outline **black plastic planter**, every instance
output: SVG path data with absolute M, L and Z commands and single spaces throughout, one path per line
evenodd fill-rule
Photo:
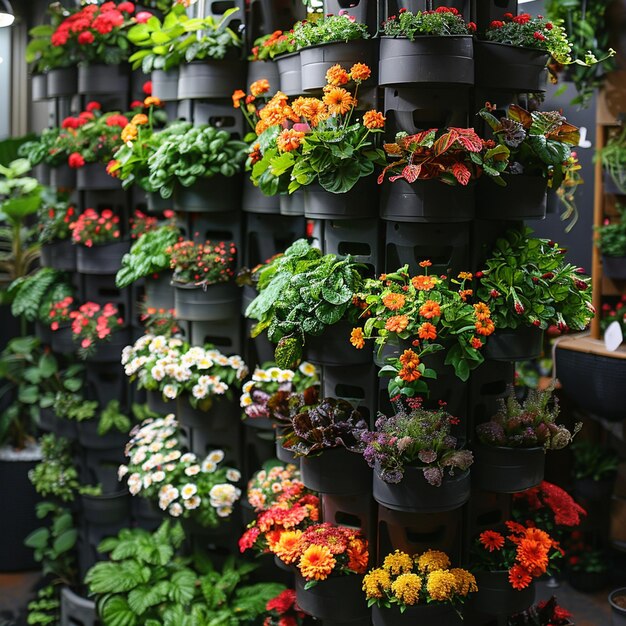
M 492 335 L 488 337 L 487 342 L 483 350 L 483 356 L 487 359 L 499 361 L 518 361 L 534 359 L 540 357 L 543 347 L 543 330 L 533 326 L 522 326 L 516 329 L 500 329 L 495 331 Z
M 76 170 L 69 167 L 69 164 L 63 164 L 52 168 L 50 174 L 50 185 L 59 189 L 75 189 L 76 185 Z
M 481 571 L 475 573 L 478 590 L 472 597 L 471 606 L 480 612 L 493 615 L 510 615 L 523 611 L 533 604 L 535 595 L 534 582 L 522 590 L 514 590 L 508 579 L 508 570 L 491 572 Z
M 178 398 L 176 416 L 180 424 L 195 429 L 200 429 L 204 432 L 217 431 L 222 431 L 227 429 L 240 418 L 233 416 L 230 405 L 233 406 L 229 401 L 218 397 L 214 398 L 210 408 L 206 410 L 195 408 L 191 405 L 189 399 L 185 394 Z
M 546 454 L 543 447 L 517 448 L 483 445 L 478 443 L 474 446 L 475 458 L 472 468 L 472 481 L 475 486 L 483 491 L 499 493 L 517 493 L 536 486 L 543 480 Z
M 575 479 L 573 483 L 572 493 L 576 499 L 581 499 L 588 503 L 597 502 L 608 502 L 612 495 L 615 482 L 615 478 L 599 480 L 594 480 L 593 478 L 587 477 L 588 478 Z
M 358 180 L 352 189 L 344 193 L 331 193 L 322 188 L 318 183 L 313 183 L 304 187 L 304 216 L 311 219 L 343 219 L 376 217 L 378 210 L 378 193 L 375 176 L 368 176 Z
M 342 447 L 324 449 L 321 454 L 314 456 L 303 456 L 300 463 L 302 481 L 308 488 L 318 492 L 327 494 L 346 495 L 369 493 L 372 488 L 372 472 L 361 454 L 351 452 Z
M 96 626 L 98 623 L 95 602 L 91 600 L 78 595 L 65 586 L 61 591 L 61 625 Z
M 546 87 L 548 54 L 540 50 L 515 46 L 499 43 L 474 40 L 474 51 L 476 62 L 476 74 L 475 79 L 476 85 L 486 89 L 502 92 L 523 93 L 531 93 L 544 91 Z
M 75 271 L 76 267 L 76 246 L 72 244 L 71 239 L 42 244 L 40 251 L 40 259 L 43 266 L 65 271 Z
M 610 593 L 608 598 L 611 609 L 611 626 L 626 626 L 626 587 L 614 590 Z M 616 598 L 620 599 L 619 605 L 616 601 Z
M 319 91 L 326 85 L 326 71 L 334 65 L 338 64 L 348 71 L 352 65 L 358 62 L 365 63 L 371 68 L 376 68 L 378 39 L 360 39 L 350 41 L 325 44 L 306 48 L 300 50 L 301 78 L 301 87 L 304 92 Z M 376 85 L 376 72 L 374 71 L 369 79 L 364 82 L 364 86 Z
M 76 267 L 78 272 L 83 274 L 98 275 L 112 275 L 117 273 L 121 266 L 121 258 L 130 250 L 130 242 L 126 241 L 116 241 L 116 242 L 88 247 L 81 245 L 77 245 L 77 256 Z
M 372 608 L 372 622 L 373 626 L 414 626 L 418 624 L 442 626 L 460 626 L 464 623 L 455 610 L 453 606 L 447 603 L 433 603 L 408 606 L 403 614 L 398 607 L 393 605 L 389 608 L 374 606 Z
M 109 175 L 106 171 L 105 164 L 101 163 L 89 163 L 76 170 L 76 188 L 80 191 L 98 191 L 102 190 L 106 191 L 121 190 L 121 180 Z
M 304 589 L 306 581 L 298 572 L 295 577 L 296 599 L 298 606 L 305 612 L 318 619 L 334 622 L 351 622 L 367 616 L 369 612 L 362 588 L 363 576 L 353 574 L 342 576 L 331 576 L 325 580 L 319 582 L 308 590 Z
M 304 216 L 304 189 L 291 194 L 284 194 L 279 196 L 279 200 L 280 214 L 286 216 Z
M 289 450 L 283 447 L 279 438 L 279 437 L 283 435 L 285 431 L 285 428 L 277 427 L 275 432 L 276 436 L 276 457 L 281 461 L 285 463 L 293 463 L 299 466 L 301 465 L 301 458 L 296 456 Z
M 567 580 L 572 588 L 584 593 L 594 593 L 606 589 L 610 580 L 610 577 L 608 569 L 606 571 L 598 572 L 572 571 L 573 570 L 568 571 Z
M 177 404 L 175 400 L 169 401 L 164 400 L 161 392 L 157 390 L 147 390 L 146 394 L 147 402 L 149 409 L 154 412 L 161 415 L 167 415 L 173 413 L 175 414 L 177 409 Z
M 78 440 L 82 448 L 89 450 L 100 450 L 123 449 L 129 438 L 127 433 L 123 433 L 114 428 L 102 436 L 98 431 L 98 419 L 92 419 L 83 421 L 78 423 Z
M 115 363 L 117 366 L 121 360 L 121 356 L 123 348 L 130 344 L 130 329 L 123 329 L 112 332 L 110 341 L 99 344 L 95 351 L 86 360 L 95 363 Z
M 78 434 L 77 422 L 61 418 L 58 417 L 51 408 L 44 408 L 40 410 L 39 423 L 40 429 L 46 432 L 50 432 L 56 435 L 72 441 L 76 439 Z
M 182 212 L 233 212 L 238 210 L 241 196 L 241 180 L 240 176 L 226 177 L 219 174 L 210 178 L 199 179 L 190 187 L 177 186 L 174 196 L 174 210 Z
M 280 196 L 276 195 L 272 196 L 268 196 L 263 193 L 260 188 L 255 186 L 248 178 L 244 179 L 242 206 L 242 210 L 247 213 L 268 214 L 280 214 Z
M 46 75 L 47 85 L 47 98 L 73 96 L 77 90 L 77 67 L 72 67 L 51 69 Z
M 82 95 L 93 95 L 126 94 L 129 89 L 129 65 L 122 63 L 114 65 L 97 64 L 91 65 L 80 65 L 78 69 L 78 93 Z
M 354 325 L 346 321 L 342 321 L 327 327 L 321 335 L 307 338 L 306 347 L 307 359 L 316 364 L 332 366 L 347 366 L 371 363 L 373 342 L 368 342 L 365 348 L 357 350 L 350 343 L 351 331 Z
M 87 495 L 81 495 L 82 513 L 83 518 L 90 524 L 100 526 L 104 526 L 118 523 L 127 520 L 130 515 L 130 497 L 127 491 L 122 491 L 114 494 L 97 496 Z
M 296 96 L 302 94 L 301 64 L 299 51 L 277 57 L 275 61 L 278 67 L 280 90 L 288 96 Z
M 163 101 L 175 101 L 178 97 L 178 90 L 179 72 L 177 68 L 166 71 L 162 70 L 153 70 L 151 74 L 152 90 L 152 95 Z
M 602 261 L 603 275 L 615 280 L 626 280 L 626 257 L 611 257 L 602 255 Z
M 515 175 L 503 174 L 502 178 L 506 186 L 497 185 L 486 176 L 482 176 L 478 181 L 476 189 L 476 217 L 480 219 L 515 220 L 533 220 L 544 219 L 546 215 L 547 195 L 547 180 L 539 176 Z
M 52 332 L 53 332 L 49 326 L 37 320 L 34 325 L 35 335 L 39 340 L 42 344 L 51 345 Z
M 48 96 L 47 91 L 47 78 L 45 74 L 33 74 L 31 77 L 31 97 L 34 102 L 46 100 Z
M 379 85 L 384 86 L 392 86 L 410 83 L 474 85 L 474 66 L 472 37 L 468 35 L 451 35 L 449 36 L 418 36 L 413 42 L 406 38 L 380 37 Z
M 277 63 L 273 61 L 257 61 L 255 62 L 249 62 L 247 68 L 248 70 L 246 86 L 249 87 L 254 82 L 258 80 L 264 79 L 269 82 L 270 88 L 268 93 L 271 94 L 276 93 L 280 88 L 280 81 Z
M 389 509 L 406 512 L 434 513 L 457 509 L 467 502 L 470 496 L 471 483 L 469 470 L 462 472 L 456 471 L 454 477 L 450 477 L 446 472 L 441 486 L 437 487 L 429 484 L 425 479 L 421 467 L 405 467 L 404 478 L 398 484 L 386 483 L 380 478 L 377 472 L 374 472 L 373 483 L 373 494 L 376 501 Z
M 381 206 L 381 219 L 397 222 L 468 222 L 474 218 L 474 185 L 463 186 L 459 185 L 454 186 L 448 185 L 436 180 L 427 180 L 417 181 L 411 184 L 404 180 L 397 180 L 393 183 L 386 181 L 383 186 Z
M 220 283 L 209 286 L 205 288 L 191 284 L 173 283 L 175 290 L 175 306 L 177 318 L 189 321 L 213 321 L 230 319 L 239 315 L 240 305 L 240 291 L 234 282 Z
M 175 307 L 174 296 L 174 290 L 171 284 L 171 280 L 172 276 L 171 272 L 165 271 L 160 274 L 155 278 L 151 276 L 145 277 L 145 303 L 147 307 L 153 307 L 159 309 L 172 309 Z
M 69 354 L 75 352 L 78 346 L 73 340 L 71 327 L 68 325 L 59 327 L 56 331 L 52 331 L 51 340 L 51 347 L 53 352 L 60 354 Z
M 174 204 L 173 198 L 164 199 L 158 192 L 146 192 L 146 199 L 147 211 L 150 213 L 161 213 L 166 210 L 172 209 Z
M 205 60 L 182 64 L 179 71 L 178 90 L 178 100 L 192 99 L 229 98 L 236 89 L 240 89 L 245 83 L 246 72 L 244 63 L 237 60 Z

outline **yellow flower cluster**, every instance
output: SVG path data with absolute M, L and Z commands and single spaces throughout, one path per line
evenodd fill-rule
M 420 572 L 425 574 L 437 570 L 444 570 L 450 568 L 450 558 L 443 552 L 435 550 L 428 550 L 415 559 Z
M 392 575 L 397 575 L 414 571 L 413 570 L 413 559 L 407 554 L 398 550 L 395 551 L 395 552 L 386 556 L 383 563 L 383 568 L 388 571 Z
M 453 596 L 456 590 L 456 578 L 452 573 L 446 570 L 435 570 L 428 574 L 426 585 L 427 592 L 432 600 L 443 602 L 452 599 Z
M 466 597 L 469 593 L 478 591 L 478 589 L 474 575 L 462 568 L 454 568 L 449 571 L 455 577 L 455 585 L 456 593 L 464 597 Z
M 364 576 L 362 588 L 365 592 L 368 599 L 374 598 L 379 599 L 385 597 L 387 591 L 389 591 L 391 587 L 391 578 L 388 571 L 380 568 L 369 571 L 371 572 Z
M 394 595 L 399 601 L 401 603 L 410 606 L 414 605 L 418 603 L 422 586 L 422 581 L 421 577 L 413 573 L 406 573 L 400 575 L 392 584 L 391 589 Z

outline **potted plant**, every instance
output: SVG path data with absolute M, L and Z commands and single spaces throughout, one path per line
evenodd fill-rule
M 571 47 L 564 27 L 559 23 L 542 16 L 534 17 L 527 13 L 516 15 L 506 12 L 501 20 L 493 20 L 485 30 L 484 39 L 475 41 L 476 59 L 476 84 L 482 87 L 492 88 L 512 92 L 537 92 L 545 90 L 546 66 L 550 58 L 560 65 L 567 65 L 571 63 Z M 515 71 L 510 70 L 515 66 Z
M 377 41 L 370 40 L 366 25 L 357 22 L 342 9 L 338 15 L 327 15 L 321 19 L 298 22 L 293 28 L 293 39 L 300 54 L 301 84 L 302 92 L 319 91 L 326 85 L 326 73 L 334 65 L 352 66 L 356 63 L 363 62 L 373 68 L 377 62 Z M 371 76 L 364 81 L 365 85 L 376 84 L 376 76 Z
M 50 306 L 49 319 L 51 333 L 50 344 L 53 351 L 59 354 L 66 354 L 74 352 L 75 348 L 72 338 L 71 319 L 70 313 L 76 310 L 77 305 L 74 297 L 69 295 L 60 299 L 52 301 Z
M 281 31 L 275 36 L 269 36 L 268 39 L 260 41 L 258 46 L 260 51 L 263 51 L 263 55 L 275 60 L 279 77 L 279 88 L 281 92 L 288 96 L 299 96 L 302 92 L 302 85 L 300 56 L 293 35 L 293 29 L 287 32 Z
M 359 412 L 347 401 L 333 398 L 322 398 L 317 405 L 300 407 L 293 412 L 291 429 L 287 429 L 282 438 L 282 446 L 301 458 L 302 481 L 308 488 L 326 494 L 337 494 L 341 495 L 369 493 L 372 485 L 371 474 L 362 455 L 365 445 L 361 436 L 369 428 Z
M 420 554 L 410 555 L 399 550 L 385 556 L 381 567 L 371 569 L 363 579 L 363 587 L 368 603 L 372 608 L 372 623 L 376 626 L 401 626 L 420 622 L 441 624 L 443 626 L 450 626 L 462 623 L 458 613 L 467 597 L 478 590 L 474 575 L 462 568 L 452 568 L 449 557 L 443 552 L 430 549 Z
M 263 468 L 254 474 L 247 486 L 247 501 L 253 511 L 257 513 L 268 510 L 278 503 L 293 499 L 297 496 L 303 496 L 308 492 L 301 480 L 300 470 L 295 464 L 279 465 L 274 461 L 265 464 Z
M 411 83 L 425 84 L 434 83 L 465 85 L 474 85 L 474 67 L 472 34 L 476 29 L 475 24 L 465 22 L 457 8 L 441 6 L 433 11 L 420 11 L 413 13 L 403 8 L 399 10 L 398 15 L 389 17 L 383 24 L 383 35 L 380 46 L 379 83 L 383 86 L 400 86 Z
M 511 229 L 496 241 L 493 252 L 484 265 L 484 270 L 477 273 L 477 294 L 490 309 L 496 329 L 486 349 L 485 357 L 497 360 L 521 360 L 538 357 L 542 348 L 542 331 L 552 325 L 556 325 L 563 333 L 568 330 L 583 331 L 595 314 L 591 302 L 590 284 L 582 269 L 564 262 L 563 255 L 565 251 L 552 241 L 530 237 L 531 229 Z
M 580 139 L 579 129 L 571 124 L 558 111 L 542 112 L 529 112 L 517 105 L 510 105 L 506 116 L 499 119 L 492 114 L 494 107 L 486 106 L 478 112 L 480 116 L 492 130 L 497 143 L 509 149 L 509 159 L 506 169 L 493 181 L 501 183 L 494 186 L 486 177 L 478 180 L 476 203 L 480 210 L 476 216 L 484 219 L 543 219 L 546 211 L 546 192 L 549 178 L 552 191 L 557 191 L 563 183 L 573 145 L 577 146 Z
M 298 240 L 282 254 L 272 259 L 253 274 L 259 293 L 246 310 L 245 316 L 258 321 L 250 333 L 254 338 L 266 329 L 270 342 L 276 343 L 275 360 L 280 368 L 295 367 L 301 358 L 305 340 L 309 336 L 319 336 L 335 324 L 340 324 L 340 330 L 347 341 L 350 331 L 350 321 L 361 311 L 352 305 L 353 297 L 362 285 L 361 266 L 349 258 L 341 259 L 334 255 L 323 255 L 319 249 L 311 247 L 306 240 Z
M 247 83 L 250 84 L 256 81 L 264 79 L 268 81 L 269 86 L 268 90 L 274 93 L 281 89 L 278 66 L 274 59 L 276 55 L 276 46 L 277 42 L 283 35 L 283 30 L 276 30 L 271 33 L 261 36 L 254 40 L 250 55 L 248 57 L 248 68 Z
M 555 560 L 560 557 L 559 544 L 555 541 L 544 530 L 510 521 L 505 521 L 506 530 L 486 530 L 481 533 L 474 543 L 475 574 L 478 591 L 473 599 L 473 607 L 482 612 L 493 615 L 508 615 L 520 612 L 528 608 L 534 601 L 534 586 L 533 579 L 551 571 Z
M 530 390 L 524 402 L 520 404 L 515 395 L 514 390 L 510 389 L 507 398 L 499 400 L 499 411 L 487 422 L 480 424 L 476 427 L 476 434 L 480 444 L 475 447 L 475 463 L 472 473 L 477 485 L 483 490 L 504 493 L 512 493 L 522 491 L 538 485 L 543 478 L 546 451 L 562 449 L 568 445 L 582 426 L 581 422 L 576 425 L 571 433 L 566 426 L 555 423 L 559 413 L 558 399 L 553 398 L 554 385 L 544 390 Z
M 582 541 L 574 542 L 567 549 L 566 563 L 567 579 L 572 588 L 585 593 L 594 593 L 605 589 L 610 579 L 609 564 L 609 556 L 605 550 L 594 548 Z
M 601 445 L 587 441 L 579 441 L 572 443 L 572 453 L 573 466 L 572 470 L 573 486 L 573 492 L 587 502 L 594 502 L 607 501 L 611 496 L 619 464 L 619 457 L 616 451 Z
M 462 449 L 452 434 L 452 427 L 460 421 L 445 410 L 445 403 L 436 410 L 424 409 L 420 398 L 407 400 L 408 409 L 399 400 L 395 403 L 396 412 L 391 418 L 379 413 L 374 432 L 364 432 L 361 437 L 366 445 L 363 455 L 366 461 L 374 470 L 373 494 L 375 500 L 389 509 L 411 512 L 437 512 L 458 508 L 468 500 L 470 495 L 470 478 L 469 469 L 473 461 L 472 452 Z
M 77 245 L 77 271 L 84 274 L 100 274 L 111 275 L 119 271 L 122 257 L 130 249 L 130 243 L 122 238 L 120 227 L 120 217 L 110 209 L 104 209 L 99 212 L 91 208 L 86 208 L 70 225 L 73 243 Z
M 541 601 L 522 612 L 509 617 L 509 622 L 510 626 L 575 626 L 571 620 L 572 614 L 567 610 L 557 604 L 556 596 L 552 596 L 550 599 Z
M 621 626 L 626 623 L 626 588 L 619 588 L 612 591 L 609 595 L 608 600 L 611 607 L 611 614 L 612 626 Z
M 172 282 L 175 296 L 175 308 L 179 318 L 194 321 L 224 320 L 237 315 L 240 309 L 239 298 L 239 291 L 233 281 L 236 250 L 234 243 L 207 241 L 203 243 L 196 243 L 192 241 L 179 241 L 165 250 L 166 254 L 170 255 L 170 267 L 174 270 Z
M 388 180 L 384 187 L 381 215 L 384 219 L 396 221 L 470 221 L 474 215 L 474 191 L 471 182 L 483 175 L 499 181 L 501 174 L 508 166 L 508 147 L 482 140 L 473 129 L 449 128 L 444 130 L 431 129 L 412 135 L 402 132 L 397 134 L 394 142 L 383 144 L 388 162 L 378 179 L 379 185 Z
M 76 270 L 76 248 L 72 245 L 70 224 L 73 222 L 76 211 L 75 207 L 66 200 L 56 195 L 48 197 L 44 195 L 44 200 L 39 210 L 37 222 L 38 223 L 41 260 L 42 265 L 59 270 L 72 271 Z
M 224 452 L 218 449 L 208 452 L 205 458 L 198 458 L 193 452 L 186 452 L 178 430 L 178 423 L 172 413 L 166 417 L 146 420 L 131 431 L 131 437 L 124 451 L 129 460 L 119 468 L 118 475 L 120 480 L 124 479 L 132 496 L 139 495 L 151 500 L 172 517 L 193 518 L 202 526 L 217 527 L 221 522 L 232 515 L 234 503 L 240 498 L 241 490 L 234 485 L 242 478 L 238 470 L 223 466 Z
M 119 332 L 125 321 L 120 317 L 117 307 L 110 302 L 103 305 L 92 302 L 86 302 L 76 310 L 70 312 L 69 316 L 71 320 L 72 338 L 78 346 L 78 357 L 84 360 L 88 359 L 94 362 L 117 362 L 123 347 L 127 342 L 128 336 L 127 332 Z
M 618 205 L 617 209 L 619 213 L 619 222 L 611 223 L 607 217 L 605 223 L 595 228 L 596 234 L 596 244 L 602 254 L 602 271 L 603 275 L 616 280 L 622 280 L 626 279 L 626 206 Z
M 148 159 L 149 176 L 148 183 L 152 189 L 158 190 L 162 198 L 170 198 L 175 191 L 175 210 L 201 212 L 226 211 L 239 204 L 240 190 L 240 181 L 237 175 L 241 172 L 248 148 L 245 142 L 234 139 L 227 131 L 214 128 L 210 126 L 197 126 L 184 122 L 178 122 L 167 129 L 167 136 L 160 139 L 158 148 Z
M 98 409 L 98 402 L 94 400 L 88 401 L 81 395 L 77 392 L 80 387 L 69 388 L 65 387 L 55 393 L 51 407 L 53 419 L 48 422 L 48 418 L 43 426 L 58 436 L 70 440 L 74 440 L 78 438 L 78 424 L 82 421 L 94 418 Z
M 299 607 L 296 602 L 296 593 L 294 589 L 286 589 L 266 603 L 266 609 L 267 612 L 263 622 L 265 626 L 285 626 L 285 624 L 290 624 L 294 626 L 301 626 L 302 620 L 307 616 Z
M 438 378 L 437 370 L 451 364 L 455 375 L 463 381 L 468 379 L 471 371 L 483 362 L 481 351 L 485 340 L 495 329 L 488 307 L 480 300 L 472 304 L 472 291 L 466 288 L 473 275 L 462 271 L 456 279 L 432 276 L 427 273 L 432 261 L 425 260 L 418 263 L 423 273 L 412 277 L 408 265 L 376 279 L 367 279 L 357 295 L 371 315 L 366 321 L 362 331 L 354 328 L 349 342 L 357 349 L 362 349 L 366 340 L 374 337 L 379 350 L 375 354 L 375 360 L 381 369 L 378 375 L 391 378 L 388 387 L 390 398 L 399 395 L 411 396 L 428 392 L 427 380 Z M 446 357 L 442 364 L 435 354 L 446 350 Z

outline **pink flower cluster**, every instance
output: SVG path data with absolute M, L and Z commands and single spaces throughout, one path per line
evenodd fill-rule
M 72 239 L 74 243 L 85 245 L 87 247 L 111 242 L 120 238 L 119 224 L 120 220 L 119 216 L 115 215 L 111 209 L 105 209 L 100 213 L 91 208 L 87 208 L 70 226 L 72 233 Z
M 74 341 L 79 342 L 81 355 L 85 356 L 95 349 L 97 341 L 109 340 L 112 331 L 124 324 L 123 319 L 118 316 L 118 309 L 113 303 L 107 303 L 102 306 L 93 302 L 87 302 L 74 311 L 70 312 L 72 334 Z
M 62 323 L 67 322 L 71 319 L 71 310 L 74 300 L 70 295 L 61 300 L 53 303 L 52 304 L 50 309 L 49 318 L 51 320 L 50 327 L 53 332 L 59 329 Z

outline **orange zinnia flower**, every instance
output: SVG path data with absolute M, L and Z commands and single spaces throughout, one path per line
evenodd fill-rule
M 364 348 L 365 343 L 362 328 L 358 327 L 351 330 L 350 342 L 355 348 L 360 349 Z
M 480 349 L 483 345 L 482 341 L 477 337 L 473 337 L 470 341 L 472 348 L 476 349 Z
M 289 152 L 295 150 L 301 145 L 301 141 L 304 137 L 305 133 L 291 129 L 284 129 L 276 139 L 277 147 L 281 152 Z
M 385 295 L 382 299 L 383 304 L 390 310 L 395 311 L 400 309 L 404 306 L 406 301 L 406 297 L 402 294 L 392 292 Z
M 432 262 L 429 260 L 424 260 L 420 262 L 419 261 L 419 266 L 423 268 L 432 266 Z
M 407 328 L 409 321 L 408 317 L 405 315 L 397 315 L 389 318 L 386 323 L 385 327 L 388 331 L 393 332 L 399 333 L 403 331 Z
M 295 530 L 293 531 L 286 531 L 282 533 L 279 540 L 273 546 L 272 551 L 285 563 L 290 564 L 295 562 L 299 556 L 300 538 L 303 532 L 299 530 Z
M 486 336 L 491 335 L 495 330 L 495 325 L 491 319 L 484 320 L 477 320 L 475 324 L 476 332 L 481 335 Z
M 539 570 L 541 574 L 545 572 L 548 566 L 548 548 L 538 541 L 526 538 L 521 540 L 517 547 L 517 558 L 524 567 L 530 571 Z
M 250 85 L 250 91 L 253 96 L 257 97 L 262 94 L 268 92 L 270 87 L 268 79 L 261 79 L 254 82 Z
M 535 528 L 531 527 L 526 529 L 525 533 L 525 537 L 538 542 L 545 546 L 546 549 L 552 548 L 555 543 L 547 533 L 539 528 Z
M 329 113 L 336 115 L 342 115 L 348 112 L 356 103 L 350 93 L 346 89 L 335 87 L 326 92 L 323 98 L 323 101 L 328 108 Z
M 371 75 L 371 70 L 366 64 L 360 63 L 355 63 L 350 70 L 350 75 L 353 81 L 358 83 L 369 79 Z
M 138 133 L 138 127 L 134 124 L 130 123 L 125 126 L 121 133 L 121 138 L 125 143 L 137 139 Z
M 339 64 L 335 64 L 327 70 L 326 75 L 326 80 L 327 84 L 337 87 L 345 84 L 350 81 L 350 77 L 346 71 Z
M 429 322 L 425 322 L 419 327 L 418 331 L 418 335 L 420 339 L 433 340 L 437 338 L 437 331 L 435 326 Z
M 149 96 L 144 99 L 144 106 L 147 107 L 154 106 L 158 107 L 162 105 L 162 101 L 157 97 L 151 96 Z
M 484 321 L 490 318 L 491 312 L 488 306 L 484 302 L 480 302 L 473 305 L 475 313 L 476 319 L 479 320 Z
M 428 300 L 419 308 L 419 314 L 423 317 L 427 319 L 432 319 L 441 315 L 441 311 L 440 307 L 438 303 L 432 300 Z
M 511 567 L 509 571 L 509 581 L 511 585 L 514 589 L 519 590 L 525 589 L 529 585 L 532 580 L 530 573 L 521 565 L 516 564 Z
M 415 368 L 419 365 L 420 361 L 419 357 L 413 350 L 407 349 L 403 353 L 399 358 L 400 363 L 407 368 Z
M 428 291 L 432 289 L 437 285 L 438 279 L 434 277 L 423 275 L 419 275 L 412 278 L 411 281 L 414 288 L 421 291 Z
M 483 547 L 490 552 L 495 552 L 493 551 L 500 550 L 504 546 L 505 540 L 501 533 L 494 531 L 488 530 L 481 533 L 479 537 L 479 540 Z
M 398 376 L 405 382 L 413 382 L 421 377 L 421 373 L 418 369 L 414 368 L 410 368 L 404 367 L 398 372 Z
M 363 124 L 366 128 L 370 129 L 376 129 L 383 128 L 386 120 L 385 116 L 381 113 L 375 110 L 371 110 L 366 112 L 363 116 Z
M 464 290 L 460 290 L 459 293 L 460 298 L 465 302 L 467 301 L 467 297 L 473 295 L 473 290 L 471 289 L 468 289 Z
M 298 566 L 303 577 L 308 580 L 324 580 L 331 574 L 336 562 L 330 550 L 327 546 L 312 544 L 305 550 L 300 559 Z
M 137 114 L 132 118 L 130 123 L 138 126 L 140 125 L 144 125 L 149 123 L 149 119 L 147 115 L 140 113 L 141 114 Z
M 365 573 L 367 569 L 369 559 L 369 555 L 367 547 L 362 541 L 354 541 L 347 551 L 348 559 L 348 568 L 359 574 Z

